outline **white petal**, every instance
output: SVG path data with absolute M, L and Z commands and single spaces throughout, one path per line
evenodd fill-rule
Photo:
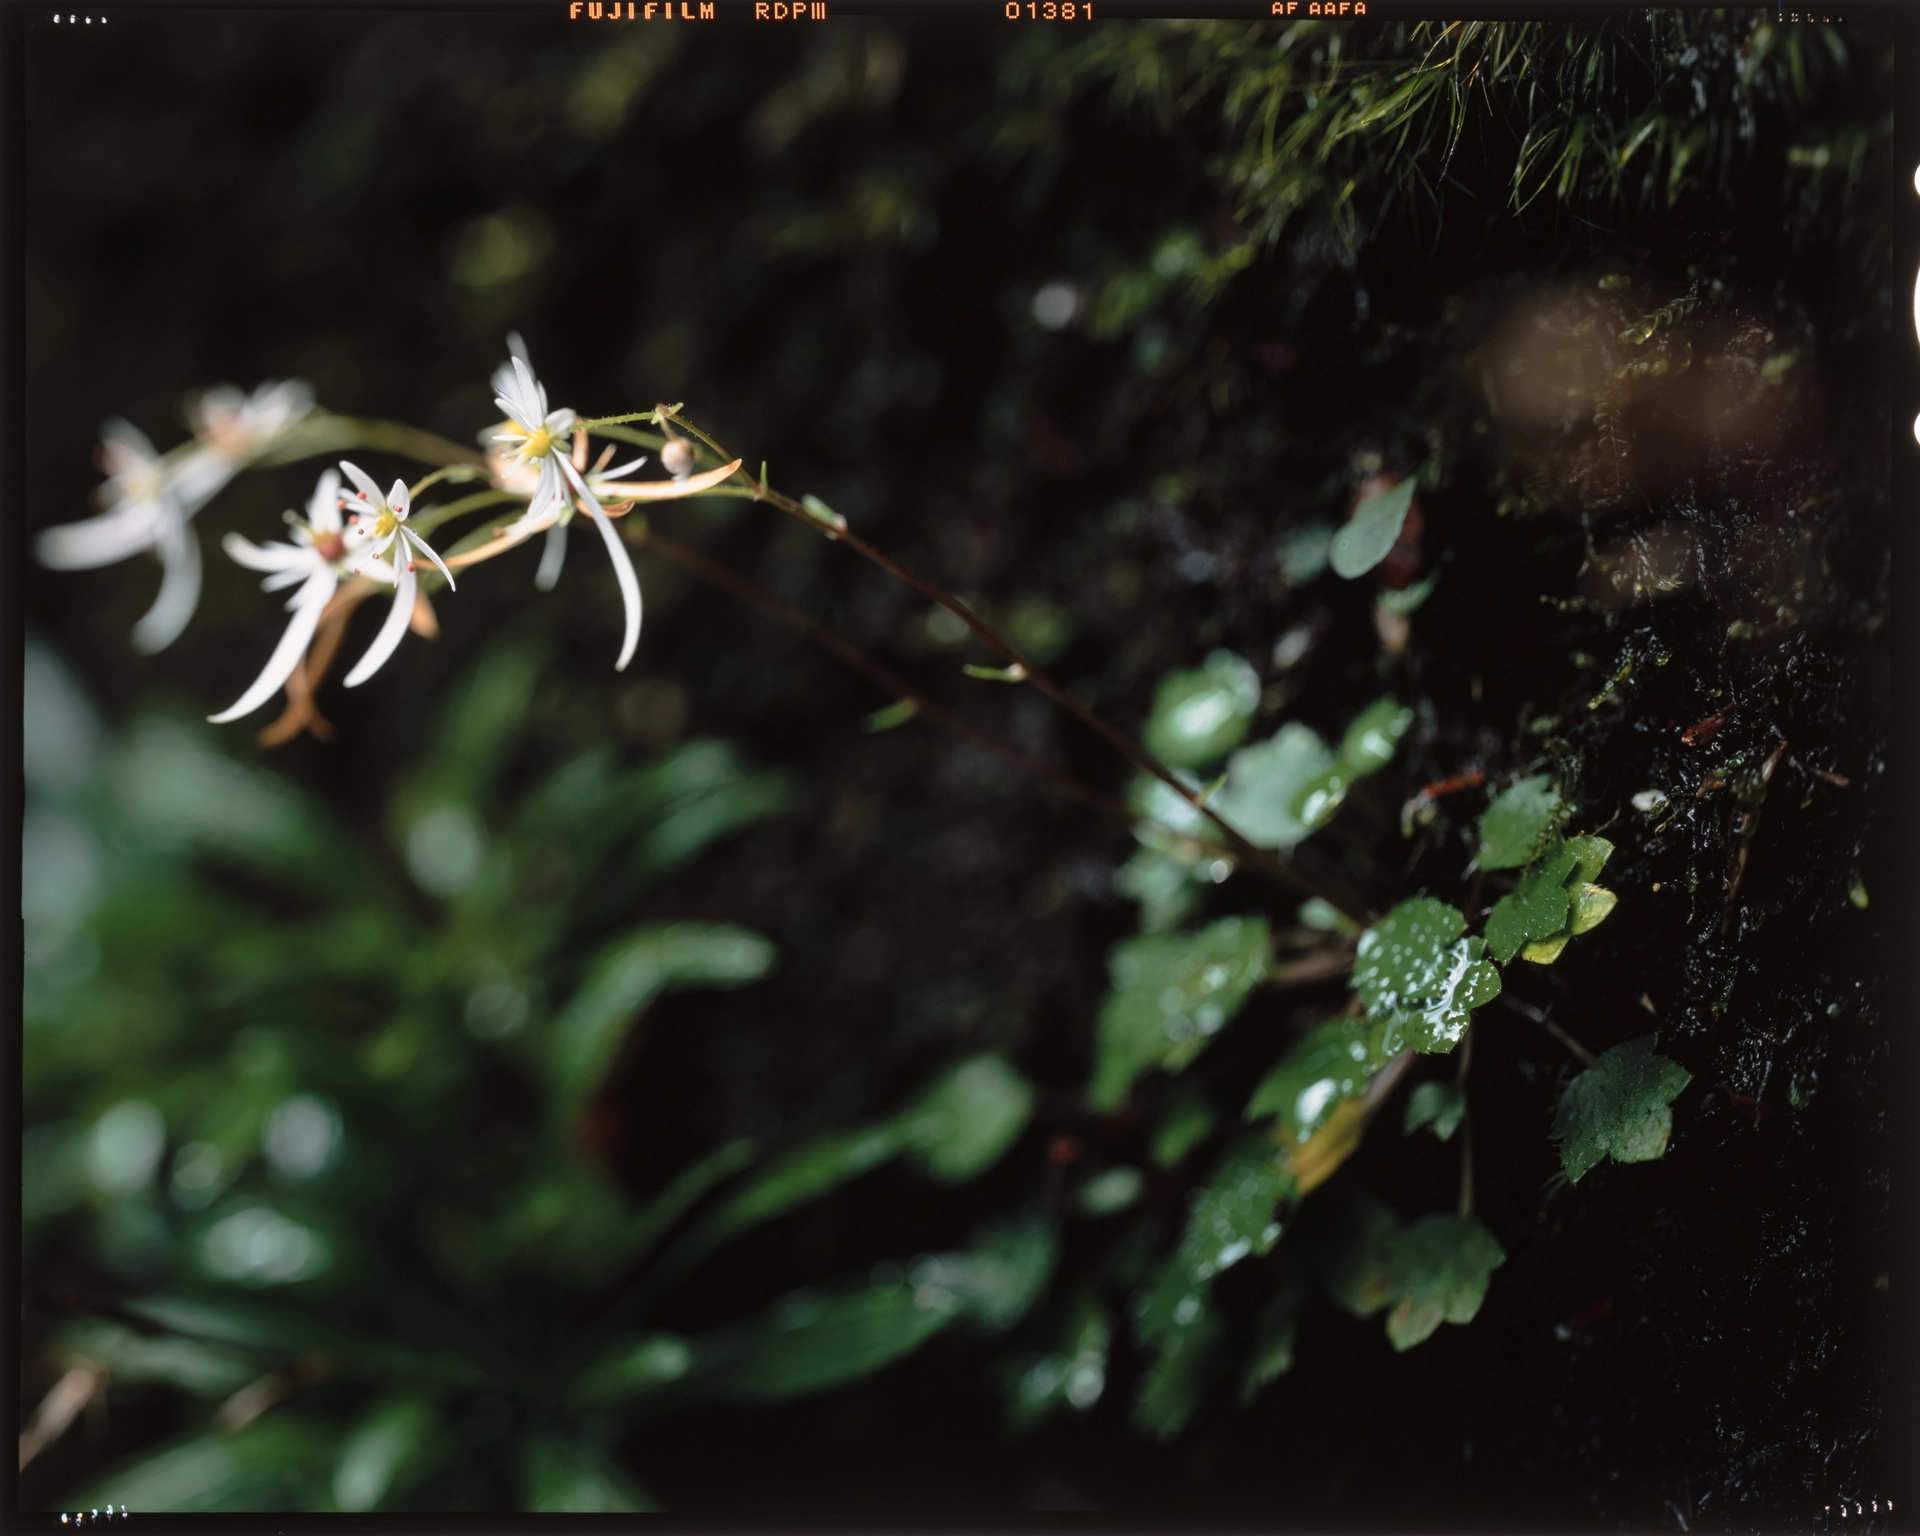
M 542 591 L 550 591 L 555 585 L 562 571 L 567 545 L 567 531 L 564 525 L 556 523 L 549 527 L 541 561 L 535 576 L 536 587 Z
M 114 563 L 153 546 L 166 515 L 166 503 L 154 500 L 125 503 L 108 514 L 42 531 L 36 542 L 36 552 L 41 564 L 56 569 L 87 569 Z
M 156 548 L 163 565 L 163 581 L 153 604 L 131 632 L 135 649 L 150 655 L 164 649 L 179 637 L 196 609 L 202 581 L 202 560 L 197 537 L 183 521 L 171 520 L 164 525 Z
M 322 533 L 339 533 L 342 528 L 341 509 L 339 505 L 340 474 L 330 466 L 322 474 L 310 499 L 308 521 L 311 526 Z
M 643 455 L 628 463 L 599 472 L 596 478 L 603 479 L 616 479 L 641 467 L 647 462 L 647 456 Z
M 336 585 L 332 568 L 324 567 L 313 573 L 302 592 L 291 621 L 259 677 L 234 705 L 220 714 L 208 717 L 212 723 L 226 723 L 251 713 L 260 707 L 286 682 L 311 641 L 323 610 Z
M 637 577 L 622 539 L 601 507 L 570 465 L 563 462 L 565 473 L 574 481 L 607 547 L 621 592 L 625 613 L 625 632 L 616 670 L 625 670 L 637 646 L 642 616 L 642 600 Z
M 437 553 L 423 538 L 409 530 L 403 530 L 403 544 L 423 553 L 433 565 L 437 567 L 447 581 L 449 590 L 457 590 L 451 572 Z
M 313 551 L 289 543 L 255 544 L 237 533 L 229 532 L 223 537 L 222 546 L 231 559 L 249 569 L 266 572 L 284 571 L 295 567 L 310 566 L 317 557 Z
M 296 568 L 280 571 L 267 577 L 261 584 L 261 590 L 265 592 L 275 592 L 303 583 L 317 566 L 319 561 L 302 568 Z
M 363 494 L 368 503 L 376 508 L 382 504 L 377 484 L 359 467 L 347 461 L 341 461 L 340 467 L 354 484 L 357 490 Z
M 184 514 L 190 516 L 201 508 L 231 481 L 239 468 L 237 464 L 210 446 L 199 446 L 168 468 L 167 489 Z
M 576 414 L 571 408 L 561 408 L 548 413 L 545 424 L 549 432 L 556 436 L 566 433 L 572 428 L 577 418 Z
M 354 574 L 370 578 L 390 586 L 397 583 L 397 573 L 389 562 L 369 553 L 354 557 L 350 568 Z
M 532 371 L 528 360 L 516 357 L 513 364 L 521 387 L 520 396 L 531 412 L 526 420 L 530 426 L 542 423 L 547 415 L 547 400 L 545 388 L 540 385 Z
M 356 687 L 373 676 L 397 648 L 408 627 L 414 605 L 417 583 L 414 573 L 403 562 L 398 568 L 395 600 L 381 628 L 371 646 L 344 680 L 345 687 Z
M 410 497 L 407 485 L 403 480 L 397 478 L 388 494 L 388 504 L 398 518 L 404 521 L 410 511 Z

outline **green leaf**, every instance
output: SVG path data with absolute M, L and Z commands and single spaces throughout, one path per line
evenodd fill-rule
M 74 1507 L 126 1506 L 132 1513 L 243 1511 L 314 1508 L 324 1499 L 331 1459 L 331 1435 L 284 1411 L 266 1416 L 232 1434 L 218 1432 L 184 1439 L 124 1463 L 66 1496 Z
M 551 1437 L 538 1437 L 527 1442 L 523 1454 L 524 1509 L 530 1512 L 584 1514 L 656 1512 L 660 1506 L 593 1447 Z
M 1092 1408 L 1104 1393 L 1113 1328 L 1111 1314 L 1095 1303 L 1084 1299 L 1073 1312 L 1059 1352 L 1022 1361 L 1015 1379 L 1012 1418 L 1017 1428 L 1031 1426 L 1062 1402 L 1080 1414 Z
M 1352 979 L 1371 1017 L 1390 1020 L 1389 1030 L 1377 1048 L 1390 1055 L 1405 1047 L 1428 1052 L 1450 1049 L 1463 1034 L 1473 1009 L 1491 1001 L 1500 991 L 1499 973 L 1481 957 L 1482 940 L 1461 938 L 1466 922 L 1459 910 L 1428 896 L 1404 901 L 1360 936 Z
M 1391 1262 L 1394 1239 L 1401 1224 L 1391 1209 L 1356 1185 L 1336 1180 L 1302 1209 L 1298 1231 L 1305 1250 L 1330 1298 L 1352 1316 L 1364 1318 L 1386 1306 L 1396 1295 Z
M 1289 583 L 1296 586 L 1302 585 L 1320 575 L 1328 567 L 1335 531 L 1330 524 L 1316 522 L 1305 525 L 1294 531 L 1282 545 L 1279 555 L 1280 568 Z
M 1253 988 L 1265 977 L 1269 964 L 1269 930 L 1264 918 L 1225 918 L 1194 934 L 1148 936 L 1120 943 L 1109 958 L 1112 989 L 1102 1007 L 1096 1067 L 1089 1098 L 1096 1109 L 1116 1108 L 1140 1073 L 1157 1066 L 1177 1071 L 1197 1056 L 1211 1037 L 1237 1012 Z
M 575 1388 L 581 1400 L 590 1403 L 615 1402 L 657 1391 L 684 1378 L 692 1363 L 692 1350 L 685 1340 L 672 1334 L 654 1334 L 616 1347 L 598 1364 L 586 1371 Z
M 1301 801 L 1312 785 L 1336 766 L 1337 756 L 1319 735 L 1303 723 L 1289 721 L 1272 738 L 1234 753 L 1228 765 L 1227 783 L 1210 802 L 1218 814 L 1256 846 L 1288 852 L 1315 829 L 1300 817 Z
M 1031 1086 L 1001 1058 L 987 1053 L 955 1067 L 900 1116 L 897 1123 L 904 1147 L 939 1183 L 963 1183 L 992 1165 L 1012 1144 L 1027 1123 L 1035 1100 Z
M 1511 961 L 1528 942 L 1544 940 L 1567 925 L 1572 897 L 1565 884 L 1577 865 L 1575 853 L 1561 850 L 1530 868 L 1522 877 L 1514 891 L 1496 901 L 1487 921 L 1486 938 L 1490 952 L 1503 964 Z
M 1269 1252 L 1283 1229 L 1274 1209 L 1294 1191 L 1272 1138 L 1257 1133 L 1244 1136 L 1225 1154 L 1206 1183 L 1189 1196 L 1189 1218 L 1179 1244 L 1163 1268 L 1138 1319 L 1138 1334 L 1145 1342 L 1163 1342 L 1198 1315 L 1214 1278 L 1246 1257 Z
M 1517 781 L 1495 797 L 1481 819 L 1480 867 L 1487 870 L 1523 867 L 1539 855 L 1548 836 L 1564 820 L 1568 810 L 1546 775 L 1537 775 Z
M 424 1403 L 409 1398 L 381 1402 L 365 1415 L 343 1443 L 332 1483 L 334 1502 L 342 1511 L 361 1512 L 378 1508 L 395 1485 L 417 1461 L 432 1424 L 432 1413 Z
M 1135 1425 L 1163 1440 L 1174 1438 L 1186 1424 L 1201 1399 L 1210 1370 L 1218 1354 L 1223 1330 L 1218 1318 L 1203 1304 L 1193 1319 L 1171 1333 L 1141 1380 L 1133 1414 Z
M 1435 572 L 1402 590 L 1396 591 L 1390 590 L 1380 592 L 1376 600 L 1379 608 L 1389 615 L 1396 617 L 1407 617 L 1423 605 L 1437 584 L 1438 572 Z
M 261 1367 L 253 1358 L 239 1350 L 174 1335 L 145 1336 L 113 1323 L 91 1320 L 60 1331 L 57 1344 L 62 1353 L 99 1362 L 117 1382 L 161 1381 L 198 1396 L 227 1396 L 260 1375 Z
M 688 1385 L 708 1395 L 765 1402 L 800 1396 L 872 1374 L 914 1350 L 951 1323 L 969 1315 L 994 1330 L 1011 1326 L 1030 1306 L 1050 1275 L 1055 1252 L 1051 1234 L 1045 1227 L 1033 1222 L 1001 1230 L 970 1252 L 925 1257 L 910 1266 L 906 1284 L 885 1288 L 833 1293 L 791 1292 L 768 1316 L 695 1342 Z
M 1405 1351 L 1429 1337 L 1443 1321 L 1465 1325 L 1478 1314 L 1492 1273 L 1507 1257 L 1492 1233 L 1475 1219 L 1433 1214 L 1404 1227 L 1391 1241 L 1389 1263 L 1396 1300 L 1387 1319 L 1387 1333 L 1395 1351 Z
M 1582 934 L 1599 925 L 1611 913 L 1618 899 L 1615 893 L 1597 885 L 1589 884 L 1577 887 L 1573 892 L 1573 910 L 1568 929 L 1572 935 Z
M 697 1372 L 690 1383 L 706 1395 L 754 1401 L 773 1401 L 805 1395 L 870 1375 L 913 1351 L 962 1315 L 957 1297 L 921 1300 L 912 1287 L 886 1291 L 858 1291 L 832 1294 L 798 1291 L 782 1299 L 768 1316 L 695 1343 Z
M 1164 762 L 1177 767 L 1199 767 L 1215 761 L 1240 743 L 1258 705 L 1261 692 L 1258 675 L 1247 662 L 1230 652 L 1220 649 L 1209 655 L 1200 668 L 1171 675 L 1160 683 L 1143 734 L 1147 748 Z
M 1304 1141 L 1324 1124 L 1339 1101 L 1360 1095 L 1383 1059 L 1375 1055 L 1370 1027 L 1358 1019 L 1339 1018 L 1315 1028 L 1287 1053 L 1259 1083 L 1243 1115 L 1248 1121 L 1274 1115 L 1297 1141 Z
M 1357 937 L 1361 931 L 1361 925 L 1341 912 L 1330 903 L 1319 897 L 1312 897 L 1300 905 L 1295 918 L 1302 926 L 1317 931 L 1341 934 L 1348 937 Z
M 1203 867 L 1150 846 L 1141 846 L 1115 876 L 1114 885 L 1120 893 L 1141 903 L 1141 930 L 1149 935 L 1174 929 L 1190 912 L 1198 900 Z
M 1119 1212 L 1133 1205 L 1142 1191 L 1144 1179 L 1139 1169 L 1123 1166 L 1106 1170 L 1087 1181 L 1079 1191 L 1078 1206 L 1082 1213 L 1095 1218 Z
M 730 1197 L 703 1225 L 698 1235 L 703 1248 L 821 1195 L 893 1158 L 906 1144 L 899 1123 L 889 1122 L 867 1128 L 819 1137 L 777 1161 Z
M 639 929 L 605 946 L 596 957 L 587 980 L 553 1026 L 549 1047 L 550 1059 L 565 1098 L 579 1095 L 601 1076 L 616 1051 L 627 1024 L 659 994 L 670 987 L 706 985 L 737 986 L 761 978 L 772 965 L 776 952 L 765 939 L 736 927 L 676 924 Z
M 1338 749 L 1339 762 L 1352 776 L 1359 777 L 1374 773 L 1388 764 L 1413 721 L 1414 711 L 1387 696 L 1369 706 L 1350 722 Z
M 1416 490 L 1415 478 L 1409 476 L 1394 486 L 1371 497 L 1361 504 L 1335 536 L 1330 551 L 1330 563 L 1337 574 L 1350 580 L 1361 576 L 1384 560 L 1399 538 Z
M 1466 1108 L 1465 1094 L 1458 1085 L 1429 1080 L 1417 1086 L 1409 1098 L 1403 1128 L 1407 1135 L 1425 1125 L 1430 1125 L 1435 1135 L 1443 1142 L 1448 1141 L 1463 1119 Z
M 1608 840 L 1595 836 L 1583 835 L 1563 839 L 1550 853 L 1564 851 L 1572 854 L 1577 862 L 1569 883 L 1590 883 L 1596 881 L 1615 848 Z
M 1241 1400 L 1250 1403 L 1262 1388 L 1290 1369 L 1293 1362 L 1300 1319 L 1310 1295 L 1309 1287 L 1297 1276 L 1291 1275 L 1284 1280 L 1262 1311 L 1256 1323 L 1253 1347 L 1242 1379 Z
M 1129 787 L 1127 798 L 1131 808 L 1165 831 L 1180 837 L 1190 837 L 1198 834 L 1210 824 L 1201 811 L 1157 777 L 1144 773 L 1136 776 Z M 1197 795 L 1204 787 L 1194 775 L 1177 769 L 1174 776 Z
M 1176 1084 L 1150 1149 L 1155 1163 L 1162 1168 L 1170 1168 L 1181 1162 L 1193 1148 L 1211 1134 L 1216 1123 L 1214 1111 L 1201 1092 L 1191 1083 Z
M 1567 1086 L 1556 1113 L 1551 1136 L 1561 1143 L 1561 1164 L 1569 1180 L 1576 1182 L 1606 1157 L 1622 1163 L 1655 1160 L 1663 1154 L 1672 1129 L 1670 1103 L 1691 1082 L 1691 1075 L 1675 1061 L 1655 1054 L 1657 1035 L 1648 1035 L 1611 1048 Z

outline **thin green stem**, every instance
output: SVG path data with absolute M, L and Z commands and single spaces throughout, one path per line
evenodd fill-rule
M 416 533 L 423 535 L 458 517 L 487 506 L 522 499 L 508 492 L 490 488 L 444 505 L 429 508 L 409 518 L 408 526 Z
M 408 488 L 409 501 L 416 499 L 424 490 L 437 483 L 444 481 L 462 483 L 482 475 L 485 471 L 478 465 L 461 463 L 446 465 L 431 472 Z
M 851 531 L 827 530 L 827 536 L 841 541 L 960 620 L 973 633 L 1013 665 L 1024 669 L 1029 683 L 1100 736 L 1138 768 L 1160 780 L 1214 824 L 1237 857 L 1269 876 L 1325 901 L 1351 919 L 1362 924 L 1371 923 L 1373 914 L 1266 850 L 1255 846 L 1151 754 L 1102 718 L 1036 666 L 1030 658 L 962 602 L 927 581 Z M 767 503 L 819 530 L 821 522 L 800 503 L 755 481 L 743 467 L 737 473 L 745 480 L 752 498 Z M 683 428 L 727 462 L 732 458 L 712 437 L 664 404 L 657 414 Z
M 365 420 L 325 413 L 310 417 L 289 432 L 278 447 L 256 461 L 258 467 L 275 467 L 319 455 L 357 448 L 391 452 L 433 465 L 485 464 L 485 455 L 477 448 L 467 448 L 431 433 L 397 423 Z

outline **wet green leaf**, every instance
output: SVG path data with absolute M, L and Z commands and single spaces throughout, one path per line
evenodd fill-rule
M 1210 802 L 1219 815 L 1256 846 L 1288 852 L 1315 828 L 1300 817 L 1301 801 L 1312 784 L 1337 766 L 1336 754 L 1314 730 L 1299 722 L 1286 722 L 1272 738 L 1234 753 L 1229 763 L 1227 783 Z
M 1415 479 L 1410 476 L 1394 486 L 1371 497 L 1361 504 L 1335 536 L 1330 551 L 1330 562 L 1336 573 L 1349 580 L 1361 576 L 1384 560 L 1398 540 L 1416 491 Z
M 1230 652 L 1218 649 L 1197 669 L 1174 674 L 1161 681 L 1143 735 L 1146 747 L 1164 762 L 1175 767 L 1201 767 L 1232 751 L 1243 738 L 1261 697 L 1258 675 L 1247 662 Z
M 1034 1424 L 1062 1402 L 1079 1414 L 1091 1409 L 1104 1393 L 1113 1326 L 1109 1312 L 1091 1301 L 1082 1301 L 1073 1311 L 1058 1352 L 1020 1361 L 1014 1383 L 1012 1418 L 1015 1425 L 1022 1428 Z
M 1207 1181 L 1189 1196 L 1189 1217 L 1179 1244 L 1164 1266 L 1138 1319 L 1138 1333 L 1145 1342 L 1160 1342 L 1191 1323 L 1203 1306 L 1214 1277 L 1251 1255 L 1268 1253 L 1283 1231 L 1275 1207 L 1293 1194 L 1293 1182 L 1282 1165 L 1281 1154 L 1269 1137 L 1257 1133 L 1242 1137 L 1222 1158 Z
M 1553 854 L 1527 870 L 1514 891 L 1496 901 L 1486 924 L 1486 940 L 1491 954 L 1505 965 L 1529 942 L 1546 939 L 1567 925 L 1572 899 L 1565 883 L 1575 870 L 1577 859 L 1570 850 Z
M 677 924 L 638 929 L 601 949 L 584 984 L 555 1023 L 550 1038 L 550 1059 L 566 1097 L 582 1093 L 603 1074 L 631 1020 L 666 988 L 688 986 L 738 986 L 762 977 L 772 965 L 776 952 L 764 938 L 736 927 Z
M 1304 1141 L 1325 1123 L 1340 1100 L 1360 1095 L 1383 1059 L 1375 1055 L 1372 1029 L 1362 1020 L 1340 1018 L 1317 1027 L 1296 1044 L 1259 1083 L 1243 1115 L 1248 1120 L 1277 1115 L 1282 1126 L 1298 1141 Z
M 1491 1001 L 1501 991 L 1498 971 L 1480 956 L 1484 945 L 1478 938 L 1460 938 L 1466 923 L 1460 911 L 1431 897 L 1417 897 L 1400 904 L 1360 936 L 1352 979 L 1371 1017 L 1389 1019 L 1392 1025 L 1375 1048 L 1390 1056 L 1405 1048 L 1442 1052 L 1458 1042 L 1474 1009 Z
M 1248 1403 L 1267 1385 L 1291 1368 L 1301 1316 L 1310 1297 L 1309 1287 L 1297 1276 L 1290 1275 L 1279 1287 L 1263 1309 L 1256 1323 L 1253 1347 L 1242 1379 L 1241 1400 Z
M 976 1057 L 954 1068 L 902 1113 L 897 1123 L 904 1147 L 939 1183 L 962 1183 L 994 1164 L 1020 1134 L 1031 1113 L 1035 1096 L 1031 1086 L 1000 1057 L 989 1054 Z
M 1549 835 L 1565 819 L 1567 809 L 1547 776 L 1537 775 L 1517 781 L 1496 796 L 1481 819 L 1480 866 L 1488 870 L 1523 867 L 1539 855 Z
M 1361 931 L 1361 926 L 1322 898 L 1314 897 L 1301 904 L 1296 913 L 1297 921 L 1303 926 L 1317 931 L 1341 934 L 1350 937 L 1357 937 Z
M 1186 1065 L 1237 1011 L 1268 970 L 1270 938 L 1264 918 L 1225 918 L 1194 934 L 1146 936 L 1117 945 L 1110 958 L 1111 990 L 1102 1008 L 1096 1067 L 1090 1091 L 1090 1103 L 1103 1110 L 1117 1107 L 1138 1075 L 1154 1066 L 1177 1070 Z
M 1692 1076 L 1675 1061 L 1655 1054 L 1656 1035 L 1647 1035 L 1608 1050 L 1567 1086 L 1557 1110 L 1551 1135 L 1561 1143 L 1561 1164 L 1569 1180 L 1576 1182 L 1606 1157 L 1622 1163 L 1655 1160 L 1663 1154 L 1671 1131 L 1670 1102 L 1688 1085 Z
M 1459 1324 L 1470 1323 L 1480 1308 L 1492 1273 L 1507 1257 L 1490 1231 L 1475 1219 L 1433 1214 L 1402 1228 L 1391 1241 L 1388 1262 L 1395 1299 L 1387 1320 L 1387 1335 L 1396 1351 L 1405 1351 L 1429 1337 L 1443 1321 Z
M 1429 1080 L 1417 1086 L 1409 1098 L 1402 1129 L 1408 1135 L 1424 1125 L 1429 1126 L 1441 1141 L 1448 1141 L 1465 1115 L 1466 1101 L 1464 1091 L 1458 1085 Z
M 1364 776 L 1376 772 L 1390 762 L 1414 718 L 1413 711 L 1389 696 L 1369 706 L 1352 720 L 1344 734 L 1338 750 L 1339 762 L 1354 776 Z
M 529 1512 L 583 1514 L 614 1514 L 658 1511 L 659 1505 L 594 1447 L 552 1437 L 530 1439 L 523 1451 L 524 1508 Z

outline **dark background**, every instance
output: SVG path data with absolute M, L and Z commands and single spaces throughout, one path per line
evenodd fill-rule
M 1544 198 L 1516 217 L 1501 197 L 1514 143 L 1490 127 L 1462 141 L 1444 213 L 1366 181 L 1366 238 L 1344 245 L 1311 207 L 1206 301 L 1168 298 L 1125 327 L 1035 325 L 1034 289 L 1064 279 L 1097 297 L 1181 228 L 1220 250 L 1251 220 L 1218 174 L 1236 142 L 1203 88 L 1165 119 L 1124 100 L 1128 66 L 1053 36 L 932 22 L 836 23 L 806 33 L 589 27 L 535 14 L 119 12 L 104 30 L 27 23 L 26 465 L 29 528 L 85 515 L 99 420 L 122 414 L 171 447 L 184 388 L 300 376 L 332 411 L 413 422 L 467 443 L 494 415 L 486 380 L 518 328 L 555 400 L 596 415 L 672 401 L 789 492 L 814 491 L 900 560 L 997 615 L 1044 613 L 1062 636 L 1053 672 L 1129 730 L 1163 674 L 1223 644 L 1261 665 L 1287 629 L 1319 625 L 1312 657 L 1264 706 L 1331 731 L 1386 685 L 1419 699 L 1420 750 L 1364 810 L 1386 834 L 1370 872 L 1392 900 L 1419 887 L 1391 824 L 1418 784 L 1473 764 L 1516 770 L 1535 749 L 1516 721 L 1582 712 L 1627 647 L 1671 652 L 1630 701 L 1565 732 L 1593 826 L 1648 782 L 1699 781 L 1674 732 L 1734 698 L 1726 751 L 1776 739 L 1852 779 L 1854 795 L 1770 803 L 1744 891 L 1757 914 L 1725 936 L 1675 886 L 1722 875 L 1730 821 L 1657 840 L 1629 810 L 1613 831 L 1621 907 L 1590 952 L 1545 977 L 1596 1050 L 1646 1030 L 1639 995 L 1662 999 L 1661 1042 L 1694 1073 L 1666 1159 L 1555 1190 L 1547 1125 L 1565 1058 L 1511 1014 L 1481 1032 L 1474 1061 L 1479 1211 L 1511 1254 L 1478 1321 L 1395 1357 L 1372 1326 L 1317 1310 L 1293 1371 L 1248 1409 L 1223 1390 L 1170 1445 L 1129 1430 L 1126 1345 L 1095 1412 L 1013 1437 L 981 1348 L 952 1336 L 870 1382 L 782 1410 L 714 1410 L 651 1423 L 632 1449 L 653 1493 L 677 1511 L 1058 1509 L 1306 1520 L 1606 1521 L 1811 1529 L 1823 1503 L 1892 1489 L 1881 1446 L 1887 1263 L 1887 1021 L 1876 992 L 1878 896 L 1897 880 L 1870 811 L 1884 740 L 1887 269 L 1880 157 L 1840 220 L 1808 208 L 1787 156 L 1813 123 L 1875 126 L 1891 109 L 1883 38 L 1860 27 L 1793 122 L 1776 112 L 1709 191 L 1648 209 Z M 779 1143 L 880 1112 L 956 1055 L 1001 1050 L 1043 1089 L 1037 1125 L 986 1182 L 936 1200 L 889 1171 L 731 1251 L 667 1322 L 691 1330 L 907 1248 L 944 1245 L 1042 1186 L 1048 1138 L 1069 1130 L 1124 1154 L 1143 1128 L 1092 1125 L 1076 1106 L 1110 946 L 1135 926 L 1111 882 L 1128 834 L 920 725 L 869 737 L 860 718 L 889 701 L 796 637 L 642 554 L 648 617 L 633 670 L 614 674 L 619 604 L 598 550 L 578 535 L 558 594 L 532 591 L 532 551 L 479 571 L 369 687 L 322 695 L 338 733 L 267 757 L 346 814 L 420 753 L 436 708 L 483 640 L 526 636 L 549 649 L 520 779 L 600 740 L 637 755 L 710 734 L 798 777 L 797 806 L 649 897 L 652 912 L 755 927 L 783 951 L 777 994 L 693 995 L 657 1007 L 603 1102 L 607 1156 L 636 1195 L 742 1128 Z M 1563 451 L 1485 424 L 1471 362 L 1522 294 L 1617 269 L 1654 305 L 1710 275 L 1724 284 L 1697 350 L 1761 322 L 1805 348 L 1784 402 L 1742 442 L 1698 443 L 1647 406 L 1629 507 Z M 270 643 L 258 593 L 213 550 L 224 528 L 262 532 L 309 484 L 306 465 L 243 477 L 199 517 L 209 576 L 195 625 L 162 657 L 134 656 L 124 636 L 151 596 L 152 564 L 29 576 L 27 622 L 73 664 L 110 722 L 156 706 L 199 717 L 239 694 Z M 970 684 L 917 598 L 803 529 L 737 503 L 682 502 L 657 522 L 884 656 L 969 717 L 1117 791 L 1121 765 L 1032 692 Z M 1406 657 L 1381 656 L 1367 583 L 1288 584 L 1275 570 L 1295 528 L 1340 517 L 1367 453 L 1412 466 L 1432 452 L 1449 472 L 1425 502 L 1427 560 L 1448 562 Z M 1562 611 L 1591 540 L 1676 518 L 1726 558 L 1727 585 L 1611 614 Z M 1318 997 L 1260 999 L 1197 1070 L 1241 1082 Z M 1415 1165 L 1393 1132 L 1373 1136 L 1355 1163 L 1411 1210 L 1452 1201 L 1452 1161 Z M 1773 572 L 1802 566 L 1820 578 L 1751 645 L 1727 639 Z M 1720 1080 L 1774 1103 L 1807 1072 L 1821 1085 L 1804 1110 L 1747 1127 L 1704 1091 Z M 1768 508 L 1832 492 L 1817 535 L 1783 532 Z M 1864 917 L 1840 898 L 1857 872 L 1877 899 Z M 1145 25 L 1172 60 L 1190 43 Z

